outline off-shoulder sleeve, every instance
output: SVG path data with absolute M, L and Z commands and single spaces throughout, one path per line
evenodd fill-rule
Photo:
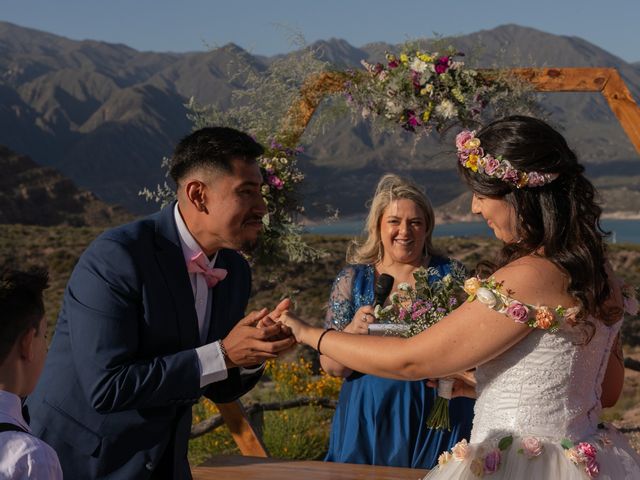
M 347 266 L 339 273 L 334 281 L 329 300 L 329 303 L 325 320 L 325 327 L 341 330 L 350 323 L 356 310 L 353 299 L 353 284 L 357 269 L 353 266 Z

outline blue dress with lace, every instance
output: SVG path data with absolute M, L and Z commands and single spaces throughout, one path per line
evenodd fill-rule
M 328 452 L 325 461 L 431 469 L 437 462 L 438 456 L 464 438 L 469 439 L 473 416 L 474 400 L 467 398 L 456 398 L 451 400 L 450 407 L 451 431 L 431 429 L 425 425 L 437 395 L 436 389 L 427 387 L 425 381 L 406 381 L 387 379 L 354 371 L 343 383 L 333 421 Z M 342 270 L 334 282 L 325 326 L 342 329 L 349 323 L 360 306 L 373 304 L 375 272 L 372 265 L 351 265 Z M 451 260 L 433 256 L 429 266 L 438 271 L 429 277 L 430 282 L 449 273 L 452 267 Z

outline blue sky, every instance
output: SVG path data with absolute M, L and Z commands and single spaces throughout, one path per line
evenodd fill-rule
M 291 31 L 302 33 L 308 42 L 334 37 L 343 38 L 356 47 L 374 41 L 400 43 L 408 39 L 432 36 L 434 32 L 444 35 L 465 34 L 509 23 L 532 27 L 551 33 L 581 37 L 628 61 L 640 61 L 640 0 L 441 0 L 437 1 L 391 0 L 100 0 L 0 0 L 0 19 L 76 39 L 93 39 L 125 44 L 140 50 L 167 51 L 186 51 L 201 50 L 233 42 L 253 53 L 269 55 L 286 52 L 293 48 L 289 38 Z

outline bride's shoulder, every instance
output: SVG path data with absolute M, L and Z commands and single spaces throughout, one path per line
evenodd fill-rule
M 563 305 L 567 307 L 573 306 L 575 300 L 567 292 L 570 280 L 567 274 L 552 262 L 544 257 L 530 255 L 515 260 L 497 270 L 493 275 L 496 281 L 501 283 L 518 298 L 536 304 Z

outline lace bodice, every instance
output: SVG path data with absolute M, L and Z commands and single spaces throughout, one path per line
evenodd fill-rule
M 555 333 L 535 329 L 523 340 L 501 355 L 478 368 L 476 373 L 478 397 L 475 408 L 475 419 L 470 441 L 477 442 L 505 435 L 530 435 L 555 439 L 568 438 L 578 440 L 596 432 L 601 410 L 600 399 L 602 383 L 612 345 L 622 322 L 609 327 L 591 317 L 596 332 L 588 343 L 584 343 L 585 333 L 582 327 L 565 326 Z

